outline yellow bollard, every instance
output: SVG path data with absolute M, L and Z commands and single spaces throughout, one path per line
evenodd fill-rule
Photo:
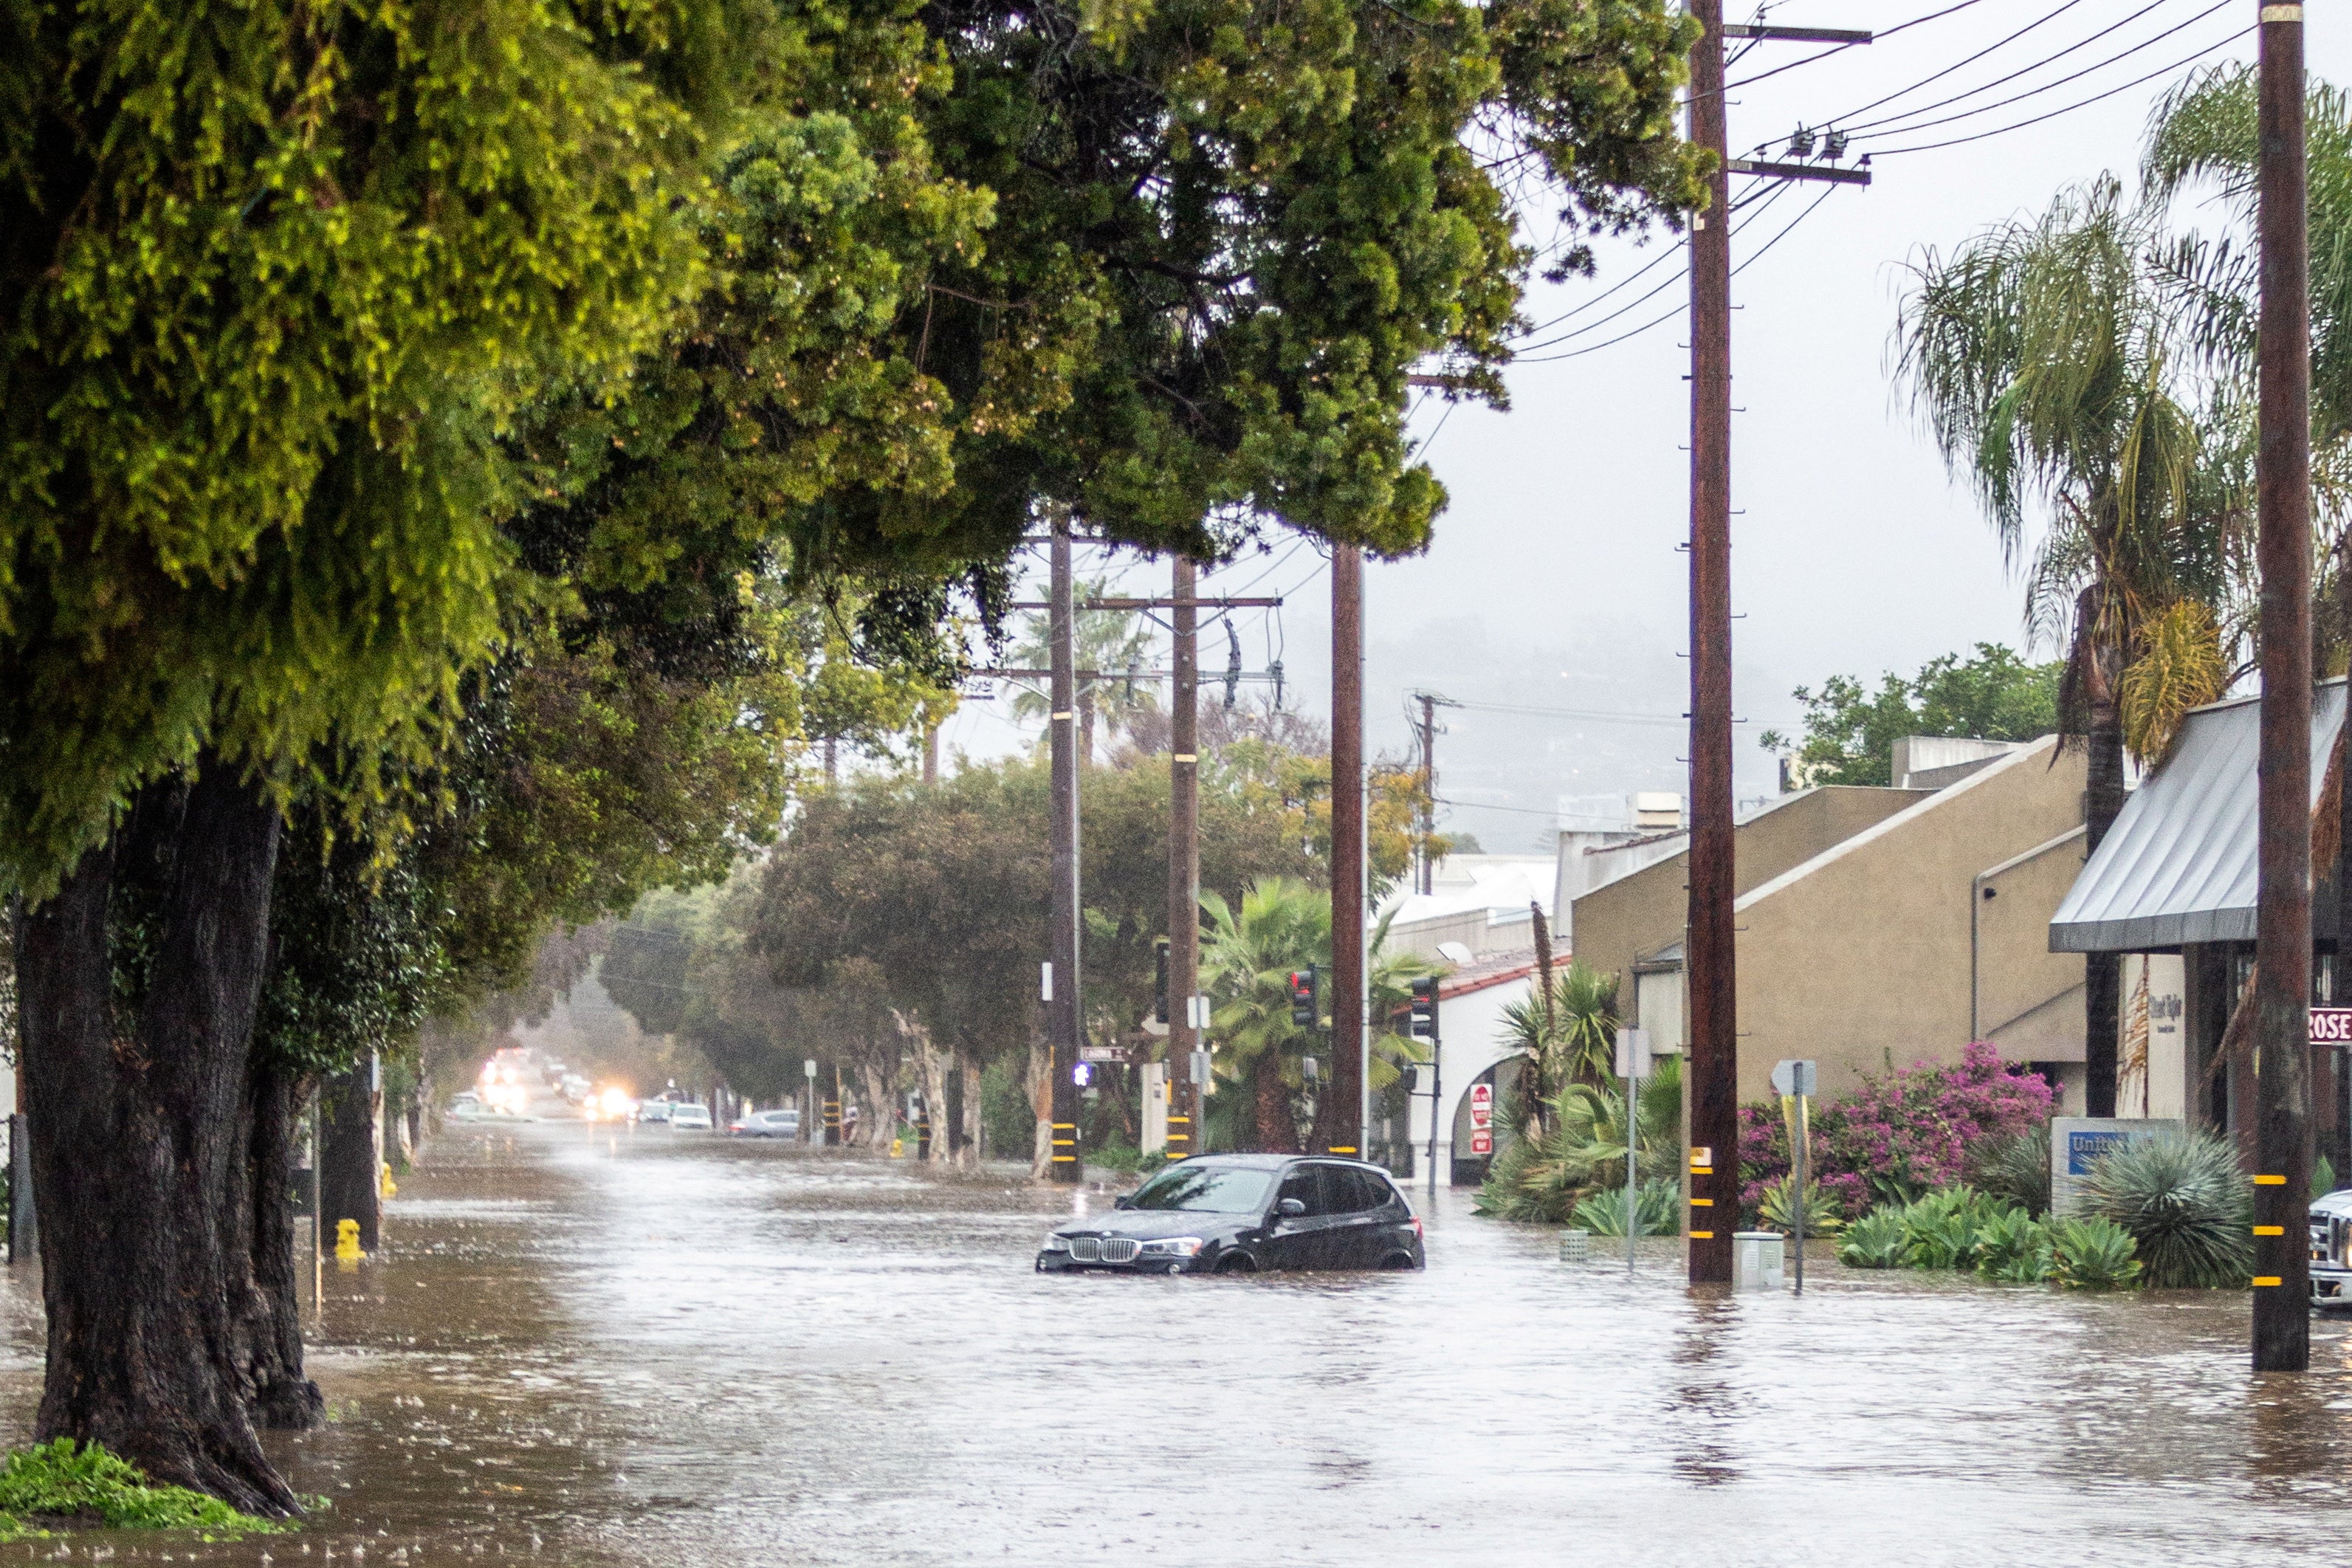
M 340 1263 L 354 1264 L 365 1256 L 361 1249 L 359 1242 L 360 1223 L 355 1219 L 346 1218 L 338 1221 L 335 1255 Z
M 392 1168 L 388 1163 L 383 1163 L 381 1167 L 380 1179 L 380 1194 L 382 1198 L 388 1200 L 396 1196 L 398 1189 L 394 1180 Z

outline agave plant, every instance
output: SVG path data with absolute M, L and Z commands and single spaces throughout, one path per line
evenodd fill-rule
M 2029 1283 L 2048 1280 L 2054 1264 L 2046 1226 L 2020 1207 L 2003 1205 L 1988 1215 L 1976 1241 L 1976 1271 L 1986 1279 L 2011 1283 Z
M 1909 1252 L 1909 1239 L 1900 1210 L 1877 1210 L 1846 1226 L 1839 1241 L 1838 1255 L 1841 1262 L 1850 1267 L 1864 1268 L 1892 1268 L 1904 1267 Z
M 2147 1285 L 2163 1288 L 2242 1288 L 2252 1273 L 2252 1190 L 2229 1143 L 2216 1135 L 2200 1132 L 2166 1135 L 2127 1143 L 2099 1158 L 2081 1186 L 2083 1213 L 2112 1222 L 2131 1237 Z
M 2056 1218 L 2047 1226 L 2053 1253 L 2053 1278 L 2068 1289 L 2128 1289 L 2139 1280 L 2143 1265 L 2134 1255 L 2133 1237 L 2122 1227 L 2105 1218 Z
M 1837 1199 L 1822 1189 L 1817 1182 L 1806 1182 L 1803 1226 L 1808 1236 L 1820 1237 L 1833 1236 L 1846 1226 Z M 1793 1175 L 1786 1175 L 1765 1186 L 1758 1205 L 1762 1227 L 1793 1233 L 1796 1208 L 1792 1194 Z
M 1677 1180 L 1657 1179 L 1643 1181 L 1635 1190 L 1634 1206 L 1642 1236 L 1678 1235 L 1681 1190 Z M 1625 1189 L 1622 1187 L 1587 1196 L 1575 1205 L 1571 1216 L 1574 1226 L 1599 1237 L 1622 1237 L 1626 1235 L 1627 1205 Z

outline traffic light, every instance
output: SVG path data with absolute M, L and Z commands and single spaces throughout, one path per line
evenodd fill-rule
M 1434 975 L 1412 981 L 1411 991 L 1409 1031 L 1411 1037 L 1419 1040 L 1433 1040 L 1437 1039 L 1438 999 L 1439 980 Z
M 1171 1022 L 1170 1003 L 1170 940 L 1165 936 L 1156 939 L 1155 946 L 1156 963 L 1154 1018 L 1160 1025 L 1166 1026 Z
M 1319 974 L 1318 966 L 1310 964 L 1306 970 L 1291 972 L 1288 976 L 1288 987 L 1291 1005 L 1291 1017 L 1294 1025 L 1310 1028 L 1316 1026 L 1319 1019 Z

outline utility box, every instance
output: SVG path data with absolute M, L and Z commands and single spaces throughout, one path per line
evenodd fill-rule
M 1742 1232 L 1734 1234 L 1734 1289 L 1736 1292 L 1769 1290 L 1777 1291 L 1782 1288 L 1784 1274 L 1784 1237 L 1778 1232 Z
M 1170 1110 L 1166 1064 L 1155 1061 L 1143 1064 L 1140 1072 L 1143 1103 L 1140 1153 L 1160 1152 L 1166 1148 Z

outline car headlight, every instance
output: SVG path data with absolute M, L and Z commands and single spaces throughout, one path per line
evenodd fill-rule
M 1202 1237 L 1185 1237 L 1146 1241 L 1141 1246 L 1141 1254 L 1145 1256 L 1190 1258 L 1196 1255 L 1205 1244 Z
M 1069 1245 L 1066 1239 L 1057 1235 L 1049 1235 L 1043 1243 L 1042 1251 L 1048 1253 L 1066 1253 L 1069 1251 Z

